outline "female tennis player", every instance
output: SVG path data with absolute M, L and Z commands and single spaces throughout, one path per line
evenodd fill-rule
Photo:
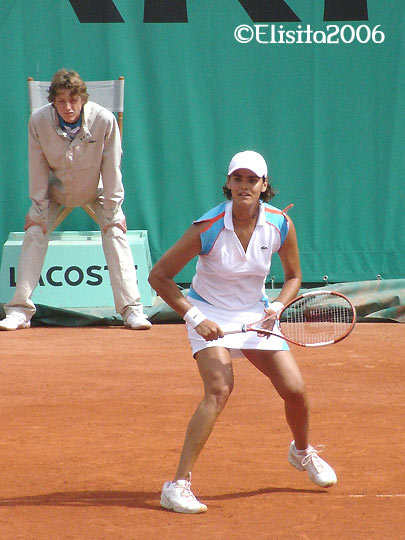
M 191 471 L 232 391 L 234 380 L 232 364 L 232 357 L 243 355 L 270 380 L 285 403 L 286 419 L 293 436 L 288 453 L 288 461 L 299 470 L 306 470 L 314 483 L 322 487 L 332 486 L 337 480 L 333 469 L 318 456 L 318 451 L 308 443 L 309 403 L 301 373 L 285 340 L 277 336 L 267 338 L 251 332 L 224 335 L 227 326 L 255 321 L 268 314 L 275 313 L 298 294 L 301 282 L 301 273 L 295 228 L 290 218 L 283 212 L 267 203 L 275 194 L 268 181 L 267 165 L 263 157 L 254 151 L 244 151 L 235 155 L 229 165 L 227 180 L 223 190 L 228 201 L 217 206 L 195 221 L 175 245 L 170 248 L 155 265 L 149 276 L 149 282 L 165 302 L 184 318 L 193 354 L 204 384 L 204 396 L 189 423 L 176 474 L 172 481 L 164 484 L 161 496 L 161 506 L 179 513 L 201 513 L 207 510 L 206 505 L 198 501 L 191 491 Z M 270 270 L 272 254 L 279 253 L 284 273 L 284 283 L 277 300 L 269 304 L 265 294 L 265 280 Z M 173 279 L 194 256 L 198 256 L 196 271 L 188 296 L 184 297 Z

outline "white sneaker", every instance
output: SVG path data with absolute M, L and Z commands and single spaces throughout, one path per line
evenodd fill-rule
M 152 325 L 146 317 L 143 312 L 136 312 L 132 311 L 125 321 L 125 325 L 131 329 L 136 330 L 146 330 L 150 329 Z
M 293 466 L 302 471 L 306 470 L 311 480 L 320 487 L 329 487 L 337 483 L 337 478 L 333 469 L 323 460 L 317 455 L 325 448 L 322 446 L 315 448 L 309 445 L 304 454 L 299 454 L 295 446 L 295 441 L 292 441 L 289 448 L 288 459 Z
M 7 315 L 4 319 L 0 321 L 0 330 L 9 330 L 7 331 L 29 328 L 30 326 L 30 322 L 23 313 L 19 312 L 12 312 Z
M 191 491 L 191 473 L 189 473 L 188 478 L 184 480 L 179 480 L 176 482 L 166 482 L 163 486 L 160 504 L 165 509 L 173 510 L 174 512 L 190 514 L 207 512 L 207 506 L 199 502 Z

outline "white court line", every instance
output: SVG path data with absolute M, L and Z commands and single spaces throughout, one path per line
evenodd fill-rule
M 405 497 L 405 494 L 379 494 L 377 495 L 375 496 L 377 497 Z
M 375 497 L 384 498 L 388 498 L 405 497 L 405 493 L 401 493 L 397 494 L 378 494 L 374 495 L 358 494 L 349 494 L 348 497 L 353 498 Z M 345 497 L 345 495 L 341 496 L 339 497 Z

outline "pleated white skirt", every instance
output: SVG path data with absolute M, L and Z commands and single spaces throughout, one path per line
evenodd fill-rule
M 241 349 L 268 350 L 289 350 L 287 342 L 282 338 L 277 336 L 263 337 L 259 337 L 256 332 L 246 332 L 227 335 L 214 341 L 207 341 L 200 336 L 187 322 L 186 326 L 193 355 L 203 349 L 210 347 L 223 347 L 229 349 L 233 357 L 242 356 Z M 252 310 L 246 311 L 240 311 L 226 310 L 198 300 L 190 297 L 186 298 L 194 305 L 210 320 L 215 322 L 225 331 L 240 328 L 242 324 L 248 324 L 253 323 L 261 319 L 265 316 L 263 303 L 259 302 Z M 277 332 L 276 327 L 273 331 Z

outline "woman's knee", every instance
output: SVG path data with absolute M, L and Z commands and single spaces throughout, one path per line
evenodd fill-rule
M 295 407 L 302 408 L 308 408 L 308 399 L 306 389 L 304 383 L 300 381 L 300 383 L 290 385 L 288 388 L 286 388 L 282 396 L 285 402 Z
M 216 409 L 220 411 L 223 409 L 228 399 L 232 392 L 234 384 L 233 378 L 216 378 L 218 379 L 213 379 L 210 383 L 206 385 L 206 396 L 213 401 L 214 401 Z

